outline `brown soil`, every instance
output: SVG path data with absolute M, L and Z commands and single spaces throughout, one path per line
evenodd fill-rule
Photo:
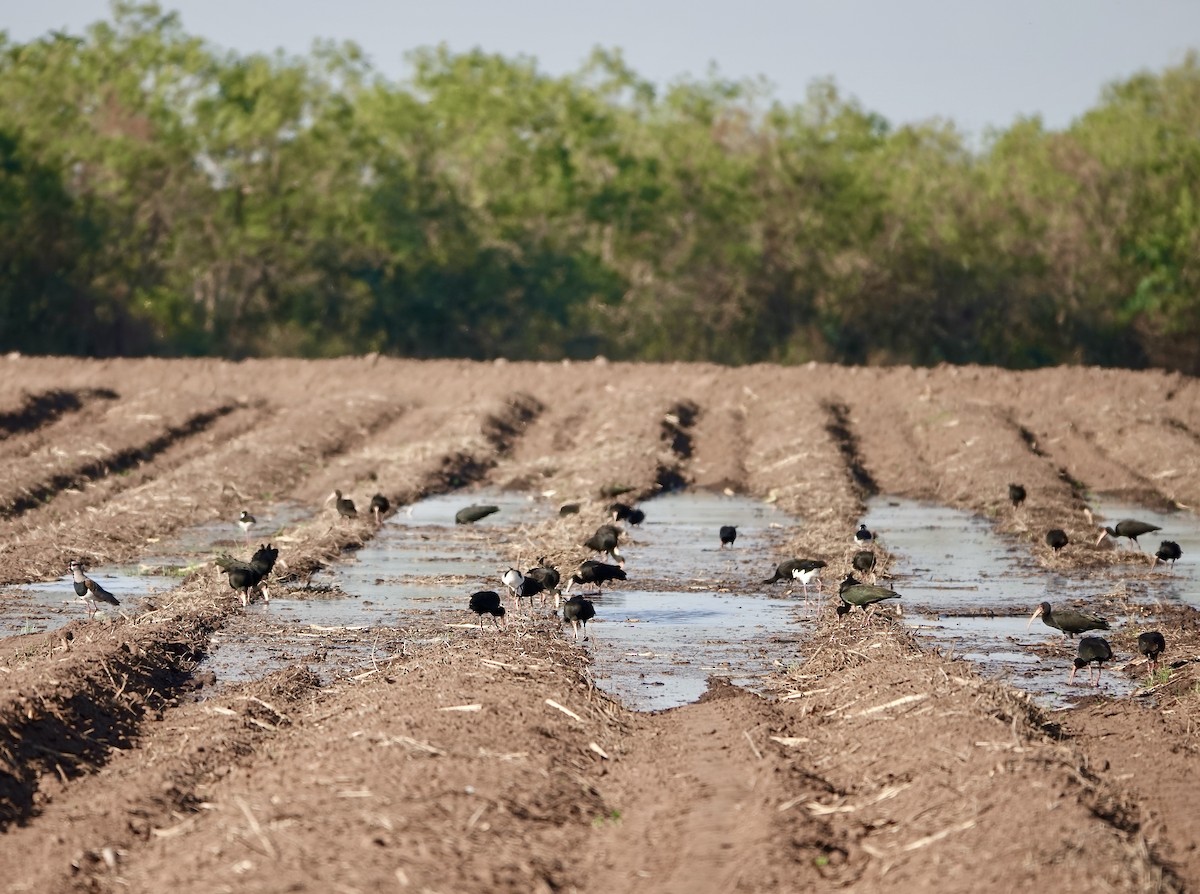
M 200 885 L 211 891 L 804 891 L 1200 890 L 1195 754 L 1200 744 L 1197 613 L 1177 607 L 1135 609 L 1168 632 L 1175 669 L 1165 685 L 1048 716 L 1011 688 L 981 679 L 970 666 L 920 649 L 900 624 L 838 622 L 830 606 L 806 627 L 799 658 L 785 654 L 768 698 L 716 680 L 700 702 L 656 714 L 630 712 L 591 685 L 588 655 L 549 617 L 514 619 L 506 633 L 472 630 L 463 604 L 397 618 L 396 626 L 374 631 L 376 656 L 352 674 L 336 673 L 320 648 L 251 683 L 213 690 L 200 662 L 212 637 L 268 626 L 271 611 L 244 613 L 215 566 L 206 566 L 152 605 L 0 643 L 0 889 L 12 891 L 160 891 Z M 1082 577 L 1142 559 L 1093 547 L 1085 496 L 1093 489 L 1159 504 L 1200 505 L 1200 387 L 1184 376 L 1078 369 L 1015 373 L 980 368 L 880 369 L 413 362 L 369 358 L 326 362 L 90 361 L 0 358 L 0 456 L 9 472 L 0 483 L 0 585 L 57 578 L 73 556 L 96 564 L 137 559 L 152 539 L 274 499 L 312 504 L 316 515 L 286 532 L 276 577 L 294 582 L 374 536 L 370 521 L 334 525 L 320 501 L 336 486 L 364 504 L 377 489 L 398 505 L 481 481 L 521 489 L 553 502 L 582 501 L 580 516 L 529 527 L 511 558 L 548 555 L 565 569 L 586 557 L 579 536 L 603 520 L 614 485 L 642 500 L 680 481 L 766 499 L 803 521 L 787 542 L 793 554 L 825 557 L 835 580 L 848 568 L 849 538 L 871 493 L 928 498 L 987 515 L 1036 562 Z M 1073 544 L 1058 558 L 1041 542 L 1047 527 L 1065 527 Z M 1024 482 L 1031 496 L 1019 513 L 1005 499 L 1009 481 Z M 1129 654 L 1129 635 L 1114 631 L 1113 645 Z

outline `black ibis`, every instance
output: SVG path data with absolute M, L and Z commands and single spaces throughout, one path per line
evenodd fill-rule
M 737 536 L 736 526 L 726 525 L 719 528 L 719 537 L 721 548 L 726 546 L 733 547 Z
M 1018 509 L 1023 503 L 1027 496 L 1025 488 L 1020 484 L 1009 483 L 1008 488 L 1008 496 L 1013 505 L 1014 509 Z
M 1035 618 L 1040 617 L 1045 625 L 1062 631 L 1065 636 L 1073 637 L 1077 634 L 1092 630 L 1108 630 L 1110 625 L 1107 620 L 1082 612 L 1071 609 L 1053 610 L 1049 602 L 1042 602 L 1035 610 L 1027 624 L 1027 631 Z
M 502 579 L 513 595 L 519 608 L 522 598 L 528 598 L 530 602 L 530 609 L 532 610 L 533 597 L 544 590 L 543 584 L 535 578 L 525 575 L 515 568 L 510 568 L 503 574 Z
M 238 526 L 242 530 L 247 546 L 249 543 L 250 531 L 256 523 L 256 519 L 248 510 L 242 509 L 237 522 Z
M 808 583 L 816 577 L 818 589 L 822 588 L 819 576 L 820 569 L 825 568 L 827 564 L 824 560 L 801 559 L 794 558 L 779 564 L 771 578 L 766 579 L 761 583 L 768 584 L 781 580 L 797 580 L 801 582 L 806 599 L 808 594 Z
M 1153 676 L 1158 671 L 1158 657 L 1165 649 L 1165 639 L 1161 632 L 1155 631 L 1148 631 L 1140 634 L 1137 643 L 1139 653 L 1147 657 L 1150 667 L 1150 675 Z
M 478 521 L 499 511 L 499 507 L 494 505 L 488 505 L 478 504 L 465 507 L 457 511 L 455 515 L 455 524 L 470 524 Z
M 1120 521 L 1114 526 L 1105 526 L 1103 532 L 1097 540 L 1097 544 L 1101 543 L 1106 535 L 1116 539 L 1122 537 L 1128 538 L 1141 549 L 1137 539 L 1139 536 L 1161 530 L 1159 526 L 1133 519 L 1125 519 Z
M 852 558 L 852 565 L 855 570 L 864 574 L 870 574 L 874 577 L 877 560 L 875 553 L 871 550 L 858 550 Z
M 103 603 L 115 606 L 120 606 L 119 600 L 100 585 L 88 577 L 84 573 L 85 566 L 77 560 L 73 560 L 68 564 L 73 576 L 73 586 L 77 595 L 89 608 L 89 619 L 93 618 L 99 609 L 98 603 Z
M 628 520 L 634 513 L 634 508 L 622 502 L 616 502 L 610 505 L 609 510 L 614 521 L 619 521 Z
M 266 579 L 270 574 L 278 557 L 278 549 L 266 543 L 254 553 L 249 562 L 245 562 L 226 555 L 219 556 L 214 560 L 223 573 L 227 574 L 230 587 L 239 593 L 239 597 L 244 607 L 248 605 L 253 590 L 261 584 L 264 600 L 270 602 L 269 593 L 265 585 Z
M 568 502 L 560 505 L 559 510 L 560 517 L 579 513 L 581 508 L 581 504 L 577 502 Z
M 837 612 L 839 619 L 851 611 L 853 606 L 858 606 L 864 610 L 864 624 L 869 620 L 874 604 L 884 600 L 901 598 L 900 594 L 881 586 L 866 584 L 860 581 L 852 575 L 847 575 L 839 585 L 838 595 L 841 601 L 837 608 Z
M 614 561 L 620 564 L 624 564 L 624 559 L 620 556 L 618 545 L 620 530 L 611 524 L 605 524 L 598 527 L 595 532 L 588 540 L 584 541 L 583 545 L 597 553 L 609 555 Z
M 376 493 L 371 499 L 369 509 L 377 526 L 382 523 L 382 517 L 390 511 L 390 502 L 387 497 L 380 493 Z
M 591 584 L 595 585 L 598 593 L 602 593 L 602 587 L 605 583 L 613 581 L 623 581 L 628 578 L 623 568 L 607 563 L 594 560 L 586 560 L 580 564 L 579 568 L 569 581 L 565 592 L 569 593 L 574 584 L 586 585 Z
M 867 529 L 866 524 L 860 524 L 858 529 L 853 536 L 853 543 L 860 547 L 867 547 L 873 545 L 875 537 L 873 533 Z
M 1099 686 L 1102 667 L 1103 662 L 1111 660 L 1114 654 L 1108 642 L 1104 638 L 1093 636 L 1088 636 L 1081 639 L 1078 646 L 1077 656 L 1074 660 L 1069 680 L 1073 682 L 1077 670 L 1094 663 L 1096 664 L 1096 673 L 1095 686 Z M 1089 684 L 1091 681 L 1091 671 L 1089 667 Z
M 353 519 L 357 517 L 357 511 L 354 503 L 352 499 L 345 497 L 340 489 L 336 489 L 326 500 L 327 503 L 331 500 L 335 501 L 335 507 L 340 517 L 349 520 Z
M 483 630 L 483 618 L 485 614 L 492 616 L 493 623 L 498 629 L 501 623 L 495 619 L 502 619 L 506 627 L 505 609 L 501 602 L 500 596 L 496 591 L 479 591 L 471 595 L 468 608 L 479 615 L 480 630 Z
M 571 622 L 574 638 L 577 643 L 580 624 L 583 628 L 585 641 L 587 640 L 586 623 L 595 616 L 594 603 L 580 595 L 576 595 L 566 600 L 563 604 L 563 620 Z
M 1045 536 L 1045 541 L 1047 545 L 1051 547 L 1056 554 L 1069 543 L 1069 539 L 1066 533 L 1061 529 L 1050 529 Z
M 1171 562 L 1172 566 L 1182 555 L 1181 548 L 1177 542 L 1164 540 L 1156 551 L 1152 563 L 1152 568 L 1158 561 Z
M 541 604 L 545 606 L 547 592 L 552 593 L 555 600 L 555 607 L 558 608 L 559 594 L 559 587 L 561 580 L 561 575 L 555 566 L 551 564 L 546 557 L 540 557 L 538 561 L 538 565 L 528 570 L 525 574 L 525 578 L 531 578 L 543 586 Z

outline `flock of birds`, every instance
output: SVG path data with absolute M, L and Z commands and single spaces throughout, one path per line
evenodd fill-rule
M 1049 602 L 1042 602 L 1034 611 L 1027 624 L 1027 630 L 1034 620 L 1040 617 L 1045 625 L 1061 631 L 1065 637 L 1073 638 L 1089 631 L 1111 629 L 1108 621 L 1095 615 L 1072 609 L 1054 610 Z M 1108 641 L 1100 636 L 1083 636 L 1079 643 L 1069 678 L 1073 683 L 1077 671 L 1085 667 L 1089 667 L 1089 682 L 1092 682 L 1091 666 L 1095 665 L 1095 684 L 1098 688 L 1103 664 L 1113 659 L 1114 653 Z M 1160 531 L 1160 526 L 1134 519 L 1124 519 L 1111 526 L 1104 526 L 1095 544 L 1100 545 L 1107 539 L 1115 543 L 1124 537 L 1141 550 L 1138 537 Z M 1146 657 L 1151 678 L 1158 672 L 1158 658 L 1167 648 L 1162 632 L 1152 630 L 1140 633 L 1137 642 L 1138 653 Z M 1182 556 L 1182 549 L 1176 541 L 1163 540 L 1154 554 L 1151 563 L 1152 568 L 1160 561 L 1174 563 Z M 1045 533 L 1045 542 L 1057 554 L 1070 542 L 1065 530 L 1054 528 Z M 1016 511 L 1026 501 L 1027 493 L 1022 485 L 1013 483 L 1008 485 L 1008 497 Z
M 534 597 L 540 596 L 543 608 L 551 595 L 556 609 L 562 606 L 563 620 L 571 624 L 574 640 L 578 641 L 580 629 L 587 640 L 587 622 L 596 616 L 594 603 L 582 594 L 570 595 L 575 585 L 596 587 L 593 595 L 601 595 L 604 584 L 627 579 L 619 544 L 622 531 L 616 522 L 639 525 L 645 520 L 645 511 L 619 502 L 610 506 L 613 523 L 602 524 L 582 545 L 598 557 L 582 561 L 563 589 L 560 571 L 543 556 L 526 572 L 510 567 L 500 578 L 518 609 L 526 598 L 532 611 Z M 861 523 L 851 539 L 856 549 L 849 561 L 853 569 L 838 585 L 837 617 L 843 618 L 857 606 L 863 611 L 863 623 L 868 623 L 876 603 L 900 598 L 900 594 L 875 582 L 875 535 Z M 270 602 L 266 584 L 280 552 L 268 543 L 259 547 L 247 562 L 224 554 L 214 560 L 245 607 L 257 593 Z M 1071 638 L 1091 631 L 1111 629 L 1108 620 L 1074 609 L 1054 610 L 1049 602 L 1042 602 L 1031 615 L 1026 629 L 1037 619 Z M 800 583 L 807 605 L 810 584 L 821 590 L 821 571 L 828 566 L 824 560 L 793 558 L 779 563 L 771 576 L 761 582 L 768 585 L 781 581 Z M 101 604 L 120 606 L 120 600 L 86 575 L 84 563 L 73 559 L 69 564 L 74 589 L 93 619 Z M 1095 669 L 1095 686 L 1099 686 L 1103 663 L 1113 660 L 1113 650 L 1106 639 L 1093 635 L 1081 638 L 1069 677 L 1073 682 L 1078 669 Z M 470 595 L 468 608 L 477 614 L 481 631 L 488 616 L 496 628 L 507 624 L 506 610 L 499 591 L 481 590 Z M 1125 519 L 1104 528 L 1096 544 L 1125 537 L 1141 549 L 1137 538 L 1160 530 L 1159 526 L 1133 519 Z M 1167 647 L 1162 633 L 1153 629 L 1138 635 L 1137 650 L 1147 659 L 1151 675 L 1158 671 L 1158 659 Z M 496 505 L 476 504 L 457 511 L 456 524 L 472 524 L 500 510 Z M 353 520 L 358 514 L 354 502 L 337 489 L 329 496 L 340 519 Z M 1160 561 L 1174 563 L 1183 555 L 1178 542 L 1163 540 L 1153 556 L 1152 566 Z M 387 497 L 377 493 L 370 500 L 369 511 L 376 526 L 391 509 Z M 1045 543 L 1057 554 L 1071 542 L 1064 530 L 1056 528 L 1046 532 Z M 737 527 L 725 524 L 717 531 L 721 550 L 735 547 Z M 257 519 L 247 510 L 242 510 L 237 521 L 248 545 Z M 1015 510 L 1020 509 L 1028 494 L 1021 484 L 1009 484 L 1007 494 Z M 579 508 L 571 503 L 560 510 L 563 515 Z M 871 577 L 870 584 L 854 576 L 855 572 Z

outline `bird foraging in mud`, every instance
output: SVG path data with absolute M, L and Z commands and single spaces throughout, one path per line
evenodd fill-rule
M 492 616 L 493 623 L 498 629 L 501 625 L 501 620 L 507 626 L 505 616 L 506 610 L 502 604 L 500 595 L 494 591 L 479 591 L 471 595 L 469 602 L 469 608 L 479 615 L 479 626 L 482 631 L 484 614 Z
M 1104 526 L 1103 531 L 1096 542 L 1098 546 L 1107 535 L 1115 540 L 1121 537 L 1127 538 L 1141 549 L 1137 539 L 1139 536 L 1161 530 L 1159 526 L 1133 519 L 1125 519 L 1120 521 L 1114 526 Z
M 249 545 L 250 536 L 250 532 L 256 523 L 256 519 L 248 510 L 242 509 L 237 524 L 243 533 L 245 538 L 246 544 Z
M 266 602 L 270 601 L 269 592 L 265 583 L 273 568 L 278 557 L 278 549 L 273 547 L 269 543 L 259 547 L 248 563 L 226 555 L 219 556 L 214 560 L 223 573 L 227 574 L 230 587 L 238 592 L 243 607 L 248 606 L 253 591 L 261 586 L 261 591 Z
M 875 553 L 871 550 L 858 550 L 852 558 L 852 565 L 855 570 L 863 574 L 871 574 L 874 581 L 877 560 Z
M 595 585 L 597 594 L 601 594 L 603 585 L 608 582 L 615 581 L 623 581 L 627 579 L 626 571 L 619 566 L 595 560 L 586 560 L 580 564 L 579 568 L 568 583 L 565 593 L 569 594 L 574 584 L 586 585 L 590 584 Z
M 800 559 L 794 558 L 778 564 L 772 577 L 762 581 L 763 584 L 770 584 L 782 580 L 795 580 L 801 583 L 806 601 L 808 597 L 808 584 L 815 579 L 818 590 L 822 590 L 822 582 L 820 578 L 820 570 L 828 565 L 824 560 Z
M 1162 633 L 1157 631 L 1148 631 L 1140 634 L 1137 641 L 1138 651 L 1148 659 L 1150 676 L 1156 674 L 1158 670 L 1158 656 L 1165 651 L 1165 639 Z
M 727 525 L 720 527 L 719 532 L 720 548 L 729 547 L 733 548 L 737 535 L 737 530 L 735 526 Z
M 1152 567 L 1156 565 L 1158 561 L 1169 562 L 1173 565 L 1182 555 L 1181 548 L 1177 542 L 1163 540 L 1156 551 L 1152 563 Z
M 574 640 L 578 641 L 579 628 L 581 624 L 584 632 L 584 641 L 588 639 L 586 628 L 587 622 L 595 616 L 595 608 L 592 602 L 579 594 L 566 600 L 563 604 L 563 620 L 571 623 L 573 632 Z
M 616 502 L 609 507 L 614 521 L 625 521 L 634 526 L 640 525 L 645 519 L 645 513 L 641 510 L 620 502 Z
M 389 512 L 390 508 L 390 502 L 387 497 L 380 493 L 376 493 L 370 500 L 369 510 L 373 517 L 376 525 L 381 525 L 383 516 Z
M 69 569 L 72 573 L 74 590 L 78 597 L 89 607 L 89 620 L 93 619 L 99 608 L 98 602 L 114 606 L 120 606 L 119 600 L 100 585 L 84 574 L 85 566 L 77 560 L 72 560 L 69 564 Z
M 1048 546 L 1051 547 L 1056 554 L 1068 544 L 1069 540 L 1067 534 L 1061 529 L 1050 529 L 1045 536 L 1045 541 Z
M 840 602 L 836 609 L 839 620 L 851 611 L 854 606 L 862 608 L 864 615 L 864 623 L 868 622 L 873 611 L 873 607 L 876 603 L 889 599 L 899 599 L 902 595 L 885 587 L 863 583 L 850 574 L 840 582 L 838 594 Z
M 538 565 L 529 569 L 524 576 L 534 580 L 542 586 L 541 595 L 542 593 L 541 605 L 546 606 L 546 593 L 552 593 L 556 610 L 560 599 L 559 588 L 561 580 L 560 571 L 543 556 L 538 559 Z
M 494 505 L 486 504 L 475 504 L 461 509 L 456 512 L 455 519 L 455 524 L 470 524 L 478 521 L 499 511 L 499 507 Z
M 340 489 L 336 489 L 325 501 L 327 503 L 331 500 L 335 502 L 335 509 L 340 517 L 348 520 L 355 519 L 357 515 L 356 507 L 352 499 L 345 497 Z
M 524 575 L 517 568 L 510 568 L 503 574 L 502 579 L 514 597 L 519 608 L 521 604 L 521 599 L 526 598 L 530 599 L 530 609 L 532 610 L 532 597 L 545 590 L 543 584 L 534 577 Z
M 1070 683 L 1074 681 L 1075 675 L 1078 670 L 1093 663 L 1096 665 L 1096 676 L 1094 685 L 1098 687 L 1103 663 L 1112 659 L 1113 653 L 1109 644 L 1103 637 L 1089 636 L 1080 640 L 1077 652 L 1077 656 L 1074 660 L 1069 679 Z M 1089 685 L 1091 682 L 1091 671 L 1089 667 Z
M 859 525 L 858 529 L 854 534 L 852 542 L 859 547 L 869 547 L 873 545 L 876 536 L 866 527 L 865 523 Z
M 1026 499 L 1026 490 L 1022 484 L 1009 483 L 1008 488 L 1008 498 L 1012 503 L 1014 510 L 1019 509 Z
M 621 530 L 610 524 L 603 524 L 597 528 L 594 534 L 582 544 L 600 555 L 608 554 L 617 564 L 624 565 L 624 559 L 619 553 L 618 544 Z
M 1108 621 L 1093 615 L 1071 609 L 1053 610 L 1049 602 L 1042 602 L 1035 610 L 1027 624 L 1027 631 L 1035 618 L 1040 617 L 1045 625 L 1062 631 L 1064 635 L 1072 638 L 1076 635 L 1091 630 L 1109 630 L 1110 626 Z

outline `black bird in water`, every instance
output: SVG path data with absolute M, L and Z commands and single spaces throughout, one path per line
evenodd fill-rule
M 541 605 L 546 606 L 546 592 L 553 594 L 556 609 L 559 602 L 559 587 L 561 580 L 561 574 L 554 565 L 550 564 L 546 557 L 539 557 L 537 566 L 531 568 L 525 573 L 525 577 L 536 581 L 543 587 Z
M 613 517 L 614 521 L 626 521 L 631 525 L 636 526 L 641 524 L 645 518 L 645 513 L 641 510 L 620 502 L 615 502 L 610 507 L 610 511 Z
M 250 531 L 256 523 L 256 519 L 248 510 L 243 509 L 240 514 L 239 518 L 237 522 L 238 526 L 243 532 L 247 546 L 249 543 Z
M 1158 671 L 1158 656 L 1164 651 L 1166 646 L 1164 637 L 1159 631 L 1148 631 L 1140 634 L 1137 643 L 1139 653 L 1148 658 L 1151 678 Z
M 1014 508 L 1017 509 L 1022 505 L 1025 500 L 1027 495 L 1023 485 L 1011 483 L 1008 486 L 1008 496 Z
M 1159 547 L 1156 551 L 1152 563 L 1152 567 L 1157 564 L 1160 560 L 1164 562 L 1171 562 L 1172 566 L 1182 555 L 1182 551 L 1178 543 L 1173 541 L 1162 541 Z
M 1061 631 L 1067 636 L 1073 637 L 1077 634 L 1092 630 L 1108 630 L 1110 625 L 1108 621 L 1099 617 L 1071 609 L 1053 610 L 1049 602 L 1042 602 L 1033 613 L 1027 624 L 1027 631 L 1035 618 L 1041 617 L 1044 624 Z
M 1045 543 L 1052 548 L 1056 554 L 1068 544 L 1069 540 L 1067 534 L 1061 529 L 1051 529 L 1045 534 Z
M 352 499 L 345 497 L 340 489 L 337 489 L 327 498 L 326 503 L 331 500 L 335 501 L 335 507 L 340 517 L 349 520 L 357 518 L 357 511 L 354 503 Z
M 574 638 L 577 643 L 580 624 L 583 628 L 585 641 L 587 640 L 586 623 L 595 616 L 595 608 L 592 602 L 579 594 L 566 600 L 563 604 L 563 620 L 571 622 Z
M 222 571 L 228 575 L 229 584 L 238 594 L 243 606 L 247 606 L 253 590 L 261 584 L 264 600 L 269 603 L 269 593 L 265 585 L 266 579 L 270 574 L 278 557 L 278 549 L 267 544 L 262 546 L 254 553 L 249 562 L 245 562 L 226 555 L 218 556 L 214 561 Z
M 1101 543 L 1106 535 L 1116 539 L 1122 537 L 1128 538 L 1141 549 L 1137 539 L 1139 536 L 1161 530 L 1160 526 L 1132 519 L 1126 519 L 1119 521 L 1114 527 L 1105 526 L 1103 532 L 1097 540 L 1097 544 Z
M 838 594 L 841 601 L 836 610 L 839 620 L 851 611 L 854 606 L 858 606 L 864 610 L 864 624 L 869 620 L 874 604 L 884 600 L 902 597 L 894 591 L 884 587 L 862 583 L 852 575 L 848 575 L 839 585 L 839 590 Z
M 624 559 L 620 556 L 618 545 L 620 530 L 611 524 L 605 524 L 598 527 L 595 532 L 588 540 L 584 541 L 583 545 L 597 553 L 609 555 L 618 564 L 624 564 Z
M 735 541 L 737 536 L 736 526 L 726 525 L 719 528 L 719 536 L 721 548 L 726 546 L 733 547 Z
M 815 578 L 819 589 L 823 588 L 819 575 L 821 569 L 828 565 L 824 560 L 800 559 L 793 558 L 778 564 L 772 577 L 761 582 L 765 584 L 770 584 L 780 580 L 799 581 L 802 585 L 805 598 L 808 598 L 808 584 Z
M 486 517 L 499 511 L 499 507 L 494 505 L 483 505 L 482 504 L 468 506 L 458 510 L 455 516 L 455 524 L 468 524 L 476 522 Z
M 501 623 L 495 619 L 501 619 L 506 627 L 505 609 L 501 602 L 501 598 L 496 591 L 479 591 L 471 595 L 468 608 L 479 615 L 480 630 L 483 630 L 483 618 L 485 614 L 492 616 L 493 623 L 498 629 Z
M 872 546 L 875 538 L 873 532 L 869 531 L 865 524 L 860 524 L 858 529 L 853 536 L 853 543 L 860 547 L 868 547 Z
M 376 493 L 372 498 L 370 502 L 369 509 L 377 526 L 381 524 L 383 515 L 389 512 L 390 508 L 390 502 L 387 497 L 380 493 Z
M 594 560 L 585 560 L 569 581 L 565 592 L 569 594 L 571 589 L 574 584 L 586 585 L 591 584 L 596 586 L 598 594 L 602 593 L 603 584 L 613 581 L 623 581 L 628 578 L 623 568 L 607 563 Z
M 1112 659 L 1113 653 L 1109 644 L 1103 637 L 1089 636 L 1081 639 L 1078 647 L 1077 656 L 1074 660 L 1069 679 L 1072 683 L 1078 670 L 1092 663 L 1096 663 L 1096 676 L 1094 685 L 1098 687 L 1103 663 Z M 1091 671 L 1089 667 L 1089 683 L 1091 683 Z
M 871 574 L 874 580 L 877 558 L 875 554 L 872 550 L 859 550 L 852 558 L 852 565 L 855 570 L 864 574 Z
M 77 595 L 89 608 L 89 619 L 93 619 L 99 608 L 98 603 L 103 603 L 119 607 L 120 601 L 100 585 L 88 577 L 84 573 L 85 566 L 77 560 L 73 560 L 68 564 L 73 576 L 73 586 Z

